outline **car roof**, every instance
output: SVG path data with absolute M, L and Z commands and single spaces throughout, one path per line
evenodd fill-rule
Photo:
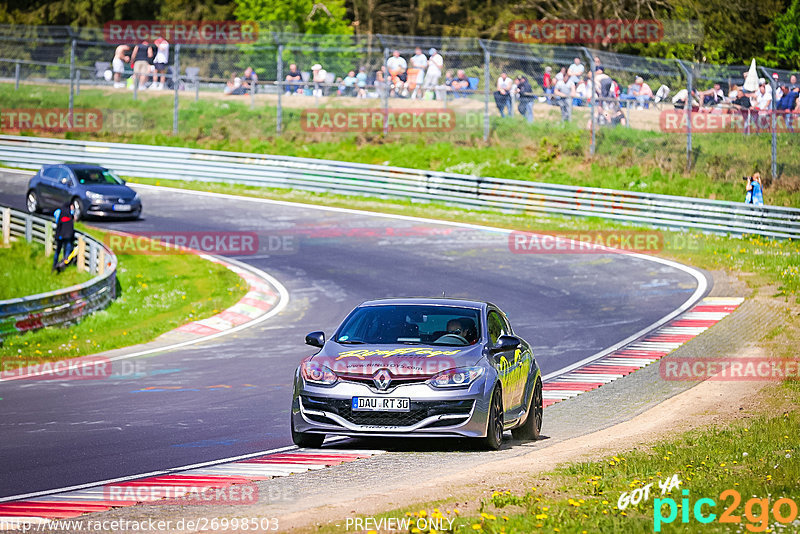
M 98 165 L 94 164 L 72 163 L 60 163 L 56 164 L 46 164 L 41 167 L 48 168 L 58 166 L 63 166 L 74 170 L 77 169 L 106 169 L 105 167 Z
M 412 298 L 388 298 L 371 300 L 363 302 L 359 307 L 368 306 L 393 305 L 421 305 L 448 306 L 469 308 L 482 309 L 490 305 L 490 303 L 479 301 L 458 299 L 443 297 L 437 297 L 433 298 L 427 297 L 414 297 Z

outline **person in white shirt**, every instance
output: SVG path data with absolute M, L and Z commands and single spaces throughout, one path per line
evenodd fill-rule
M 772 106 L 772 93 L 771 89 L 767 89 L 766 83 L 762 83 L 756 93 L 756 107 L 761 111 L 766 111 L 771 110 Z
M 428 50 L 429 56 L 427 69 L 423 83 L 423 88 L 426 90 L 433 90 L 438 84 L 443 71 L 443 58 L 435 48 L 432 48 Z
M 416 75 L 413 80 L 409 77 L 407 87 L 412 93 L 412 97 L 416 97 L 421 98 L 422 94 L 422 88 L 428 64 L 428 59 L 422 52 L 422 48 L 418 47 L 415 50 L 415 54 L 410 60 L 410 67 L 417 70 Z
M 169 59 L 169 44 L 167 40 L 162 38 L 157 38 L 154 43 L 157 48 L 156 54 L 154 58 L 153 63 L 155 70 L 153 74 L 153 84 L 149 87 L 152 89 L 163 90 L 165 86 L 165 76 Z M 160 82 L 158 82 L 159 74 L 160 76 Z
M 387 59 L 386 66 L 390 76 L 395 93 L 399 94 L 402 90 L 402 88 L 407 80 L 407 76 L 406 72 L 407 68 L 407 63 L 405 59 L 400 56 L 399 50 L 394 50 L 392 56 Z
M 514 83 L 512 79 L 503 71 L 497 81 L 497 89 L 494 95 L 497 107 L 500 113 L 501 117 L 505 117 L 504 111 L 507 107 L 510 116 L 512 112 L 511 95 Z
M 578 84 L 585 71 L 585 68 L 580 59 L 576 57 L 573 64 L 569 68 L 567 71 L 567 75 L 569 76 L 569 80 L 574 84 Z
M 320 64 L 316 64 L 312 66 L 312 80 L 314 84 L 314 88 L 312 92 L 312 96 L 318 97 L 323 96 L 324 92 L 324 85 L 327 79 L 327 73 Z

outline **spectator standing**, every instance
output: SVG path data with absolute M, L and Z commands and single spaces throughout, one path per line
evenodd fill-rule
M 367 84 L 367 79 L 366 68 L 363 66 L 361 66 L 357 75 L 356 76 L 357 92 L 356 96 L 360 98 L 366 98 L 367 94 L 366 90 Z
M 288 82 L 290 84 L 285 86 L 286 92 L 287 95 L 299 93 L 302 93 L 302 86 L 298 84 L 296 86 L 293 82 L 302 82 L 302 76 L 298 69 L 296 64 L 293 63 L 289 65 L 289 71 L 285 77 L 285 82 Z
M 391 78 L 392 88 L 395 95 L 401 95 L 404 85 L 407 80 L 407 62 L 400 54 L 399 50 L 394 50 L 392 56 L 386 60 L 386 67 Z
M 314 85 L 313 96 L 317 97 L 321 97 L 324 93 L 324 89 L 327 78 L 327 73 L 320 64 L 316 64 L 312 66 L 312 81 Z
M 153 82 L 149 88 L 162 91 L 165 87 L 165 79 L 169 57 L 169 44 L 167 40 L 159 37 L 154 43 L 156 47 L 156 51 L 153 63 L 154 69 Z M 160 82 L 158 80 L 160 74 Z
M 60 255 L 63 249 L 63 260 L 68 259 L 72 251 L 74 238 L 74 213 L 69 202 L 65 202 L 61 207 L 54 212 L 54 217 L 56 224 L 55 236 L 56 244 L 52 270 L 56 270 Z
M 139 89 L 144 89 L 147 78 L 149 76 L 151 64 L 153 60 L 153 51 L 148 41 L 143 40 L 140 44 L 136 45 L 131 55 L 131 64 L 136 78 L 134 83 L 138 83 Z
M 746 188 L 746 203 L 756 205 L 764 205 L 763 196 L 763 188 L 760 173 L 756 171 L 752 176 L 748 178 L 748 182 Z
M 122 76 L 125 71 L 125 63 L 130 62 L 130 56 L 126 54 L 130 51 L 130 45 L 120 45 L 116 47 L 114 57 L 112 61 L 112 66 L 114 85 L 115 88 L 124 88 L 125 84 L 122 80 Z
M 435 48 L 429 48 L 429 54 L 428 65 L 423 84 L 423 88 L 427 91 L 433 90 L 438 85 L 443 69 L 443 58 Z
M 418 47 L 415 50 L 415 55 L 410 58 L 410 65 L 415 71 L 415 76 L 413 80 L 409 78 L 408 84 L 412 91 L 411 98 L 422 98 L 422 89 L 428 65 L 428 59 L 422 52 L 422 48 Z
M 497 107 L 500 113 L 501 117 L 505 117 L 504 110 L 507 108 L 510 116 L 512 110 L 511 97 L 511 92 L 513 84 L 513 80 L 506 75 L 508 74 L 503 71 L 497 81 L 497 89 L 494 95 Z
M 524 75 L 520 75 L 517 80 L 516 84 L 519 101 L 518 108 L 519 112 L 524 116 L 529 123 L 533 123 L 533 105 L 534 97 L 532 88 L 526 77 Z
M 551 74 L 552 70 L 552 67 L 546 66 L 542 81 L 542 86 L 544 90 L 546 97 L 547 102 L 550 103 L 550 95 L 552 95 L 553 91 L 554 82 Z
M 572 99 L 575 95 L 575 85 L 567 79 L 562 79 L 557 81 L 554 87 L 554 97 L 561 110 L 562 122 L 569 122 L 571 117 Z

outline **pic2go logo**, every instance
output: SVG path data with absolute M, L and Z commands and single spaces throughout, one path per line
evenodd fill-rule
M 754 498 L 748 500 L 744 506 L 744 515 L 748 523 L 745 528 L 751 532 L 763 532 L 767 529 L 770 519 L 770 511 L 777 522 L 787 524 L 792 522 L 798 517 L 798 506 L 794 500 L 784 497 L 776 500 L 770 510 L 770 503 L 768 498 Z M 690 506 L 689 490 L 683 489 L 682 493 L 681 506 L 681 522 L 685 524 L 690 522 L 690 510 L 697 522 L 705 524 L 713 522 L 718 517 L 712 510 L 718 505 L 712 498 L 700 498 Z M 678 511 L 678 506 L 675 500 L 671 498 L 655 498 L 654 503 L 654 532 L 661 532 L 662 524 L 669 524 L 677 519 Z M 741 494 L 737 490 L 729 489 L 720 493 L 719 498 L 720 503 L 725 503 L 731 497 L 732 501 L 719 516 L 718 522 L 741 524 L 742 520 L 741 515 L 734 515 L 742 500 Z M 664 506 L 668 507 L 668 515 L 664 516 Z

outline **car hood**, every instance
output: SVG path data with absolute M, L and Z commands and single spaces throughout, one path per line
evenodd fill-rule
M 394 345 L 366 345 L 339 344 L 329 340 L 322 350 L 310 359 L 315 362 L 327 366 L 339 374 L 372 376 L 379 369 L 387 369 L 395 376 L 408 375 L 431 376 L 446 369 L 474 365 L 481 359 L 483 352 L 482 344 L 467 346 L 415 345 L 400 344 Z
M 85 190 L 90 191 L 107 196 L 112 196 L 129 199 L 134 197 L 135 191 L 126 185 L 112 184 L 83 184 L 82 186 Z

